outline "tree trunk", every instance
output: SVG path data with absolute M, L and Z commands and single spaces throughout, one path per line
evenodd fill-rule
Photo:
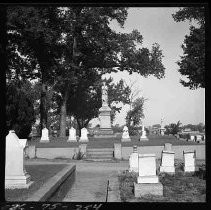
M 64 97 L 63 103 L 61 107 L 60 118 L 60 132 L 59 136 L 62 137 L 66 137 L 66 120 L 67 112 L 66 108 L 67 98 L 67 90 Z
M 81 132 L 82 126 L 79 119 L 77 118 L 76 118 L 79 131 L 79 137 L 81 137 Z
M 47 110 L 46 103 L 46 99 L 47 85 L 44 83 L 42 83 L 41 97 L 40 112 L 40 122 L 41 132 L 43 128 L 46 127 L 46 128 L 48 127 L 47 120 Z

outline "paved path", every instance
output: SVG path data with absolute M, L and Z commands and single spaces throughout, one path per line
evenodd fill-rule
M 76 172 L 75 181 L 70 190 L 67 194 L 63 200 L 63 202 L 106 202 L 106 195 L 107 185 L 108 179 L 112 186 L 118 185 L 118 172 L 124 170 L 128 169 L 128 161 L 112 162 L 102 162 L 80 161 L 73 161 L 59 160 L 55 161 L 41 160 L 32 161 L 34 160 L 29 160 L 25 162 L 26 165 L 31 164 L 29 165 L 36 164 L 72 164 L 76 165 Z M 113 199 L 110 200 L 117 202 L 120 201 L 117 197 L 116 192 L 112 192 L 109 197 Z
M 72 187 L 63 200 L 65 202 L 105 202 L 106 200 L 106 196 L 107 184 L 108 180 L 114 184 L 113 181 L 118 182 L 117 175 L 118 177 L 118 171 L 124 170 L 128 168 L 128 163 L 126 162 L 115 163 L 95 162 L 80 162 L 76 164 L 76 179 Z

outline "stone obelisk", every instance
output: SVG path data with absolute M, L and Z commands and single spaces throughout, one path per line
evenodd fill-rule
M 95 136 L 95 138 L 113 137 L 114 137 L 113 132 L 113 130 L 111 128 L 111 118 L 110 113 L 111 115 L 111 109 L 108 105 L 108 95 L 107 91 L 108 89 L 105 83 L 104 81 L 102 88 L 102 106 L 99 110 L 100 129 L 100 130 Z

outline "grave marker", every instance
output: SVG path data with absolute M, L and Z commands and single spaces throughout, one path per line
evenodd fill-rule
M 158 177 L 156 174 L 156 155 L 154 154 L 140 154 L 138 160 L 138 167 L 139 175 L 137 179 L 137 183 L 134 183 L 134 189 L 135 197 L 139 197 L 150 194 L 153 195 L 158 195 L 163 196 L 163 186 L 159 181 Z
M 79 141 L 82 142 L 88 142 L 89 141 L 88 138 L 88 130 L 86 128 L 82 128 L 81 131 L 81 136 Z
M 29 180 L 31 179 L 30 175 L 26 172 L 24 165 L 24 149 L 26 145 L 27 139 L 19 139 L 14 130 L 10 130 L 8 135 L 6 137 L 6 156 L 5 177 L 5 188 L 27 188 L 33 183 Z
M 133 153 L 130 155 L 129 160 L 129 171 L 132 172 L 132 171 L 134 172 L 138 172 L 138 153 L 136 144 L 133 148 Z
M 45 143 L 49 142 L 49 132 L 47 128 L 43 128 L 42 130 L 42 134 L 40 142 Z
M 70 141 L 77 142 L 76 135 L 76 129 L 72 127 L 69 129 L 69 133 L 68 142 Z
M 122 140 L 123 142 L 126 141 L 131 141 L 131 139 L 129 135 L 128 128 L 127 126 L 124 126 L 123 131 L 121 142 Z
M 195 172 L 195 164 L 196 152 L 195 150 L 193 151 L 183 151 L 184 163 L 184 172 Z

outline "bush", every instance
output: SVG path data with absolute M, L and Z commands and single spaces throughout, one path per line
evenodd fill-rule
M 35 117 L 33 105 L 33 101 L 27 96 L 25 92 L 20 89 L 16 84 L 12 83 L 8 85 L 7 84 L 6 95 L 7 99 L 6 106 L 6 122 L 7 130 L 15 130 L 16 133 L 19 138 L 28 138 L 29 135 L 31 131 L 32 126 L 35 121 Z

